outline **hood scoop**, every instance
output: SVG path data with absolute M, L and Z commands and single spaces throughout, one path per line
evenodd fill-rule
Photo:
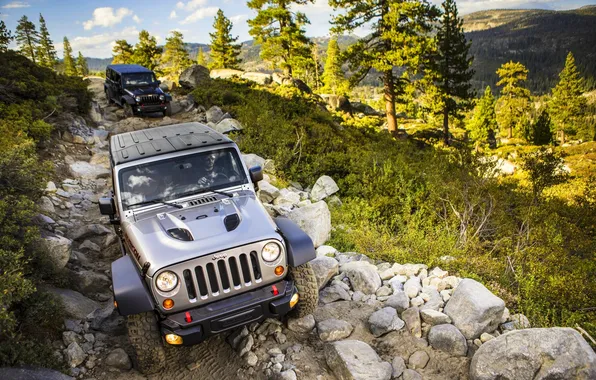
M 178 240 L 185 241 L 192 241 L 194 240 L 189 230 L 180 228 L 173 228 L 166 231 L 168 235 Z
M 191 232 L 187 227 L 185 223 L 174 217 L 169 214 L 161 213 L 156 215 L 159 222 L 162 227 L 170 237 L 182 241 L 193 241 L 194 238 Z
M 240 223 L 240 218 L 238 214 L 234 213 L 235 214 L 227 215 L 224 219 L 224 224 L 228 232 L 232 231 L 236 229 Z

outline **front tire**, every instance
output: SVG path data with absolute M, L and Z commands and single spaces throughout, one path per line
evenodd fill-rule
M 289 314 L 292 318 L 301 318 L 310 314 L 313 314 L 317 306 L 319 293 L 317 279 L 313 270 L 309 262 L 297 267 L 291 267 L 289 271 L 289 276 L 293 279 L 299 295 L 299 300 L 297 304 Z
M 132 106 L 124 101 L 123 106 L 124 116 L 127 118 L 133 117 L 134 116 L 134 112 L 133 111 Z
M 157 372 L 164 367 L 166 361 L 164 344 L 160 332 L 154 312 L 140 313 L 142 314 L 130 315 L 127 318 L 128 333 L 130 342 L 134 349 L 133 361 L 137 369 L 144 374 L 152 374 Z
M 169 117 L 173 116 L 172 115 L 172 112 L 171 105 L 168 101 L 167 106 L 167 108 L 163 112 L 164 117 L 168 116 Z

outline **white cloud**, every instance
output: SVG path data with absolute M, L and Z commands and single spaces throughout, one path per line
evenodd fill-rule
M 179 9 L 183 9 L 185 6 L 186 5 L 182 2 L 178 2 L 176 5 L 177 8 Z
M 201 7 L 207 4 L 207 0 L 191 0 L 185 3 L 181 1 L 176 4 L 177 9 L 184 9 L 188 11 L 191 11 Z
M 112 54 L 112 50 L 116 40 L 125 39 L 132 44 L 138 38 L 139 30 L 133 26 L 124 29 L 118 32 L 97 34 L 90 36 L 79 36 L 70 39 L 70 43 L 73 50 L 75 52 L 81 51 L 85 57 L 110 57 Z M 55 44 L 59 57 L 62 57 L 63 51 L 63 44 L 61 42 Z
M 133 17 L 133 20 L 137 23 L 141 23 L 142 20 L 135 14 Z
M 215 7 L 208 7 L 206 8 L 201 8 L 197 10 L 188 16 L 182 21 L 181 20 L 181 24 L 189 24 L 208 17 L 212 17 L 216 15 L 219 8 Z
M 89 30 L 96 26 L 109 27 L 117 24 L 121 22 L 124 18 L 133 14 L 132 10 L 125 8 L 119 8 L 114 13 L 114 9 L 110 7 L 104 7 L 100 8 L 96 8 L 93 12 L 93 19 L 84 22 L 83 25 L 85 30 Z
M 242 15 L 238 15 L 230 17 L 230 20 L 235 24 L 240 22 L 248 18 L 248 15 L 240 14 Z
M 332 12 L 333 8 L 329 5 L 328 0 L 316 0 L 315 4 L 296 5 L 293 7 L 301 12 L 310 14 L 319 13 L 327 14 Z
M 26 2 L 20 1 L 14 1 L 12 2 L 7 4 L 1 7 L 5 9 L 26 8 L 31 6 Z
M 176 11 L 174 9 L 170 14 L 169 19 L 176 19 L 177 17 Z

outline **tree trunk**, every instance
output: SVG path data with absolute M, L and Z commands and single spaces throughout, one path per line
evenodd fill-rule
M 388 125 L 388 130 L 391 134 L 395 134 L 397 130 L 397 124 L 395 108 L 395 95 L 394 88 L 393 75 L 392 70 L 387 70 L 384 75 L 384 94 L 386 109 L 386 114 Z
M 450 145 L 449 126 L 448 110 L 446 105 L 443 111 L 443 125 L 444 141 L 445 145 L 449 146 Z
M 511 139 L 513 135 L 513 125 L 511 125 L 513 124 L 509 125 L 508 132 L 508 139 Z
M 565 134 L 564 130 L 561 130 L 560 133 L 560 141 L 561 147 L 564 143 L 565 145 Z

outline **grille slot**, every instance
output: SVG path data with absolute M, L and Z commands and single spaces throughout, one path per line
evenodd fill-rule
M 240 271 L 235 257 L 231 257 L 229 261 L 230 269 L 230 271 L 232 275 L 233 284 L 235 288 L 240 286 L 241 280 L 240 275 Z
M 149 95 L 144 95 L 140 96 L 141 100 L 141 103 L 146 104 L 160 104 L 161 102 L 159 98 L 159 95 L 151 94 Z
M 226 266 L 226 261 L 224 260 L 219 260 L 217 263 L 218 268 L 222 286 L 222 290 L 225 292 L 230 290 L 230 282 Z
M 199 266 L 195 268 L 195 271 L 199 288 L 199 292 L 201 296 L 202 297 L 206 297 L 208 294 L 208 290 L 205 276 L 203 270 L 203 268 Z
M 240 257 L 240 261 L 244 280 L 245 284 L 250 284 L 251 280 L 250 270 L 249 269 L 248 260 L 246 254 L 241 254 Z
M 208 203 L 217 201 L 217 198 L 213 196 L 206 196 L 208 197 L 204 197 L 190 201 L 188 202 L 188 206 L 195 206 Z
M 196 294 L 194 282 L 192 278 L 191 271 L 187 269 L 183 271 L 184 281 L 185 279 L 186 288 L 188 293 L 189 299 L 191 302 L 196 301 Z
M 250 254 L 250 256 L 254 277 L 257 282 L 261 279 L 261 275 L 257 254 L 254 250 Z
M 206 267 L 211 290 L 214 296 L 215 295 L 219 294 L 219 288 L 220 290 L 219 283 L 218 278 L 217 278 L 214 265 L 212 263 L 208 263 Z

